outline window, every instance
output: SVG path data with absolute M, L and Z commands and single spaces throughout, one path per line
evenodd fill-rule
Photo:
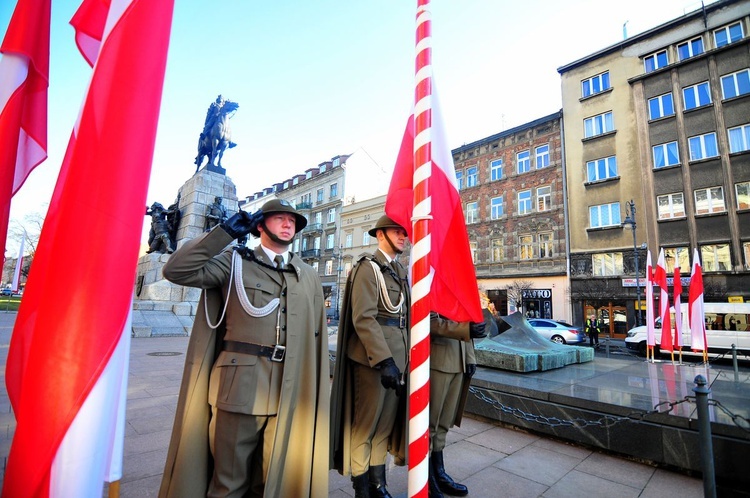
M 351 232 L 347 232 L 345 236 L 345 247 L 347 248 L 351 248 L 353 243 L 353 233 Z
M 330 185 L 330 198 L 334 198 L 337 197 L 338 193 L 337 192 L 337 183 L 335 183 Z
M 307 250 L 308 246 L 308 239 L 306 238 L 305 237 L 302 241 L 302 250 L 303 252 Z
M 622 252 L 616 252 L 614 253 L 610 253 L 596 254 L 592 255 L 592 264 L 593 274 L 596 276 L 614 276 L 623 274 Z
M 678 59 L 683 60 L 700 54 L 704 52 L 704 47 L 702 37 L 699 37 L 683 43 L 677 45 Z
M 491 239 L 491 257 L 493 262 L 502 262 L 504 258 L 504 254 L 503 243 L 502 239 Z
M 728 129 L 728 134 L 730 150 L 731 153 L 750 150 L 750 124 Z
M 620 205 L 618 201 L 617 203 L 603 204 L 604 205 L 591 206 L 589 215 L 590 217 L 590 228 L 598 228 L 612 226 L 617 226 L 621 224 L 620 215 Z
M 743 245 L 743 249 L 745 265 L 745 269 L 748 270 L 750 269 L 750 242 L 744 242 Z
M 587 174 L 588 182 L 593 182 L 618 177 L 617 168 L 616 156 L 611 156 L 609 157 L 587 162 Z
M 498 219 L 504 215 L 504 200 L 502 196 L 491 199 L 491 219 L 494 220 Z
M 553 234 L 550 232 L 541 232 L 538 234 L 539 240 L 539 258 L 550 258 L 554 256 L 553 243 Z
M 668 274 L 673 274 L 675 266 L 679 266 L 682 274 L 687 275 L 691 273 L 690 256 L 690 252 L 688 247 L 674 247 L 670 248 L 664 248 L 666 266 L 665 269 Z
M 347 279 L 352 269 L 352 262 L 350 261 L 348 261 L 344 263 L 344 277 Z
M 495 181 L 501 179 L 503 175 L 503 163 L 502 159 L 499 159 L 491 161 L 490 166 L 491 172 L 490 170 L 490 175 L 491 181 Z
M 543 145 L 535 149 L 535 162 L 537 170 L 550 166 L 549 145 Z
M 551 186 L 546 186 L 537 188 L 537 211 L 539 212 L 546 211 L 551 209 Z
M 688 138 L 690 153 L 690 157 L 691 161 L 718 156 L 718 149 L 716 137 L 716 133 L 715 132 Z
M 715 46 L 718 48 L 737 41 L 743 38 L 743 30 L 740 21 L 735 23 L 721 28 L 714 31 Z
M 475 241 L 470 241 L 469 244 L 471 253 L 472 261 L 475 265 L 477 261 L 477 242 Z
M 336 219 L 336 209 L 331 207 L 328 211 L 327 220 L 328 223 L 334 223 Z
M 709 105 L 711 102 L 710 90 L 708 82 L 704 82 L 683 89 L 684 110 L 688 110 L 702 106 Z
M 682 193 L 675 193 L 664 195 L 657 197 L 657 201 L 658 215 L 659 219 L 669 219 L 685 217 L 684 200 Z
M 736 199 L 737 205 L 737 209 L 750 209 L 750 182 L 735 183 Z
M 667 66 L 669 62 L 668 59 L 668 55 L 666 50 L 663 50 L 656 53 L 650 55 L 644 58 L 644 67 L 646 73 L 651 72 L 657 69 Z
M 731 270 L 731 264 L 730 249 L 728 244 L 717 244 L 715 245 L 706 245 L 700 246 L 702 265 L 703 272 L 725 271 Z
M 333 260 L 327 260 L 325 266 L 325 275 L 332 275 L 333 273 Z
M 652 147 L 653 153 L 654 168 L 660 168 L 679 164 L 679 155 L 677 142 L 670 142 L 668 143 L 656 145 Z
M 582 81 L 582 97 L 584 98 L 604 91 L 610 88 L 609 74 L 608 71 Z
M 750 69 L 746 69 L 741 71 L 722 76 L 721 81 L 723 95 L 723 99 L 728 99 L 750 93 Z
M 612 111 L 588 118 L 584 120 L 584 138 L 588 138 L 610 132 L 614 130 L 613 120 L 613 116 Z
M 326 248 L 329 249 L 333 249 L 334 247 L 334 242 L 335 244 L 334 238 L 335 238 L 334 234 L 328 234 L 327 237 Z
M 317 195 L 316 199 L 318 203 L 319 203 L 323 202 L 323 194 L 324 192 L 322 188 L 317 190 Z
M 315 223 L 319 225 L 322 224 L 322 212 L 316 212 L 314 216 Z
M 368 232 L 370 229 L 370 227 L 363 227 L 364 233 L 363 231 L 362 244 L 364 246 L 369 246 L 371 242 L 371 238 Z
M 649 108 L 649 119 L 652 120 L 675 114 L 672 95 L 671 92 L 650 99 L 648 100 Z
M 466 206 L 466 215 L 467 219 L 466 223 L 468 224 L 475 223 L 479 222 L 478 202 L 469 202 Z
M 527 214 L 532 212 L 532 199 L 531 190 L 522 191 L 517 193 L 518 201 L 518 214 L 520 215 Z
M 300 240 L 299 238 L 295 238 L 293 243 L 293 247 L 292 252 L 297 253 L 299 252 L 299 248 Z
M 315 250 L 320 250 L 321 240 L 321 236 L 320 238 L 319 236 L 314 238 L 314 242 L 313 247 Z
M 523 235 L 519 237 L 519 259 L 524 260 L 533 258 L 533 240 L 531 235 Z
M 463 189 L 463 171 L 456 171 L 457 188 L 459 190 Z
M 477 171 L 477 167 L 475 166 L 467 168 L 466 183 L 466 187 L 473 187 L 477 185 L 478 181 Z
M 318 261 L 314 261 L 311 265 L 315 272 L 316 273 L 318 273 L 319 269 L 319 263 Z
M 517 164 L 517 173 L 522 173 L 530 171 L 530 151 L 526 150 L 517 154 L 516 158 Z
M 713 188 L 699 189 L 694 191 L 696 215 L 715 213 L 723 212 L 726 210 L 724 202 L 723 191 L 723 187 L 711 187 Z

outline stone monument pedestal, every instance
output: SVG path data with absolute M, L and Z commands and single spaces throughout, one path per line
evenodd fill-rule
M 162 269 L 171 255 L 155 252 L 140 257 L 138 263 L 134 303 L 132 328 L 134 337 L 178 336 L 190 335 L 200 296 L 200 289 L 176 285 L 163 278 Z M 204 233 L 208 207 L 216 197 L 222 197 L 228 217 L 237 212 L 238 208 L 236 187 L 230 178 L 217 172 L 201 169 L 187 181 L 179 190 L 179 208 L 181 216 L 176 238 L 178 249 L 186 242 Z

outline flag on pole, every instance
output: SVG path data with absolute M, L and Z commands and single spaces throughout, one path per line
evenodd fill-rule
M 433 275 L 430 293 L 430 309 L 452 320 L 460 322 L 470 321 L 479 323 L 484 321 L 477 289 L 477 282 L 460 195 L 457 187 L 455 168 L 445 135 L 439 102 L 433 82 L 432 111 L 432 164 L 422 165 L 418 175 L 430 174 L 430 197 L 415 206 L 413 185 L 418 179 L 414 172 L 415 127 L 414 114 L 409 116 L 386 200 L 385 211 L 390 218 L 405 228 L 413 242 L 412 219 L 431 212 L 431 233 L 430 270 Z M 416 146 L 421 146 L 421 137 L 417 137 Z M 430 173 L 425 172 L 426 167 L 431 169 Z
M 704 299 L 704 292 L 702 274 L 702 268 L 700 262 L 697 247 L 693 255 L 693 263 L 689 288 L 688 316 L 691 333 L 691 349 L 694 351 L 705 351 L 707 347 L 705 328 Z
M 675 333 L 673 343 L 674 349 L 680 351 L 683 345 L 682 330 L 681 294 L 682 292 L 682 288 L 680 272 L 680 268 L 677 264 L 674 269 L 673 280 L 673 288 L 674 296 L 673 300 L 675 312 Z
M 655 319 L 653 295 L 654 277 L 653 273 L 652 260 L 650 250 L 647 251 L 646 274 L 646 287 L 645 291 L 646 309 L 646 319 L 647 341 L 648 351 L 653 351 L 653 347 L 655 346 Z
M 659 301 L 660 307 L 661 331 L 660 348 L 665 351 L 673 352 L 672 338 L 671 333 L 671 324 L 669 299 L 664 252 L 663 248 L 660 250 L 655 273 L 655 282 L 658 286 L 660 290 L 660 297 Z
M 6 470 L 2 497 L 92 496 L 77 490 L 98 488 L 99 496 L 112 458 L 112 440 L 103 440 L 90 451 L 70 442 L 70 433 L 96 393 L 109 389 L 98 389 L 111 369 L 119 374 L 109 385 L 122 387 L 123 366 L 112 368 L 113 361 L 121 361 L 130 333 L 128 327 L 134 281 L 164 77 L 174 0 L 112 0 L 88 91 L 72 134 L 42 232 L 10 344 L 5 381 L 17 422 Z M 116 423 L 114 400 L 92 404 L 104 429 L 95 433 L 107 439 Z M 69 291 L 61 294 L 58 287 L 72 277 L 76 279 Z M 77 25 L 76 30 L 96 34 L 96 27 Z M 86 471 L 76 466 L 81 459 L 93 465 Z M 85 257 L 80 257 L 82 234 L 85 234 Z M 74 478 L 88 482 L 72 483 Z
M 5 242 L 8 226 L 11 198 L 21 187 L 32 170 L 47 158 L 47 94 L 49 71 L 51 0 L 18 0 L 0 49 L 0 134 L 0 254 L 5 254 Z
M 21 271 L 23 266 L 23 258 L 25 246 L 25 239 L 26 233 L 24 229 L 24 236 L 21 241 L 17 260 L 13 278 L 11 288 L 13 292 L 19 292 Z

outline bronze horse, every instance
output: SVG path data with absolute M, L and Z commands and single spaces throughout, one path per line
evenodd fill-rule
M 232 148 L 237 145 L 231 141 L 231 134 L 229 124 L 229 119 L 239 107 L 238 103 L 231 101 L 225 101 L 218 111 L 218 115 L 214 119 L 213 124 L 209 123 L 206 131 L 200 135 L 198 147 L 198 154 L 195 160 L 196 167 L 196 174 L 201 167 L 204 157 L 208 156 L 208 161 L 207 165 L 211 165 L 221 167 L 221 161 L 224 151 L 228 148 Z

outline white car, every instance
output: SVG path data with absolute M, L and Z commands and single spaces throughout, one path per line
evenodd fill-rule
M 544 337 L 558 344 L 578 344 L 585 341 L 586 337 L 582 330 L 565 322 L 548 319 L 538 319 L 534 318 L 528 320 L 529 325 L 537 332 Z

